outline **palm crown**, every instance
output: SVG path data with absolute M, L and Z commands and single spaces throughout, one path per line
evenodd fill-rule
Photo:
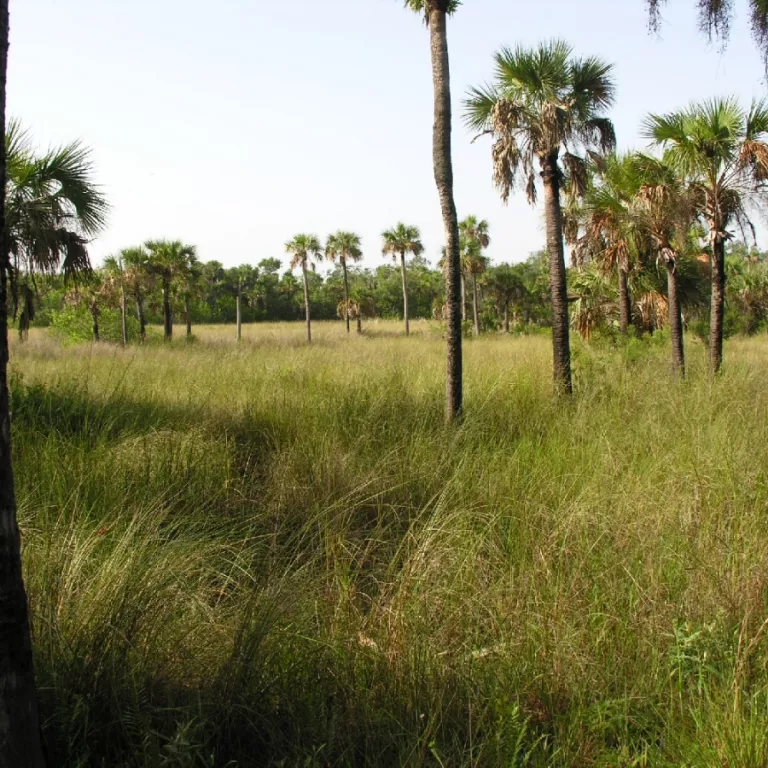
M 434 7 L 449 15 L 454 13 L 461 4 L 462 0 L 405 0 L 405 7 L 415 12 L 423 15 L 427 20 L 430 9 Z
M 610 151 L 615 144 L 615 131 L 612 123 L 603 113 L 613 102 L 615 90 L 611 66 L 597 58 L 573 58 L 570 46 L 561 41 L 551 41 L 531 50 L 520 47 L 500 49 L 495 58 L 495 77 L 492 85 L 471 89 L 465 103 L 465 119 L 469 128 L 493 135 L 494 180 L 505 203 L 514 187 L 524 188 L 531 203 L 536 202 L 536 172 L 534 161 L 538 160 L 543 169 L 549 163 L 555 165 L 563 148 L 562 161 L 573 191 L 584 192 L 588 176 L 585 160 L 569 151 L 579 145 L 590 153 Z
M 382 233 L 383 244 L 382 251 L 383 255 L 388 255 L 395 259 L 400 255 L 410 253 L 417 256 L 424 252 L 424 247 L 421 241 L 421 236 L 418 227 L 406 225 L 398 222 L 397 226 Z
M 164 282 L 168 285 L 176 276 L 184 276 L 190 269 L 192 265 L 196 260 L 196 248 L 192 245 L 187 245 L 179 241 L 151 240 L 144 243 L 149 254 L 149 258 L 147 266 L 150 271 L 161 276 Z
M 325 255 L 328 260 L 335 263 L 337 259 L 343 266 L 349 261 L 358 261 L 362 258 L 361 239 L 359 235 L 349 232 L 340 231 L 328 237 L 325 249 Z
M 323 258 L 323 249 L 318 238 L 314 235 L 304 234 L 299 234 L 285 244 L 286 251 L 293 256 L 290 263 L 291 268 L 295 268 L 298 266 L 305 266 Z

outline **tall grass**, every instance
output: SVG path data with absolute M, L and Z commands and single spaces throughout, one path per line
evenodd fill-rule
M 69 766 L 575 766 L 765 766 L 768 762 L 768 346 L 765 339 L 729 342 L 724 376 L 707 380 L 702 346 L 691 343 L 689 380 L 681 384 L 669 372 L 666 346 L 636 342 L 619 349 L 578 347 L 575 354 L 577 392 L 571 403 L 551 396 L 551 348 L 546 338 L 485 337 L 466 344 L 466 419 L 450 430 L 442 422 L 444 360 L 439 328 L 424 323 L 406 340 L 391 323 L 371 324 L 365 336 L 346 339 L 337 324 L 317 324 L 313 347 L 302 344 L 300 326 L 252 326 L 238 346 L 232 329 L 196 329 L 196 342 L 123 350 L 105 345 L 61 348 L 41 334 L 13 350 L 14 447 L 45 739 L 54 765 Z

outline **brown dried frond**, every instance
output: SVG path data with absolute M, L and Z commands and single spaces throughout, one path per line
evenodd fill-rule
M 742 146 L 739 161 L 740 166 L 743 168 L 750 166 L 753 170 L 754 178 L 759 182 L 768 180 L 768 145 L 764 142 L 757 140 L 750 140 L 745 142 Z

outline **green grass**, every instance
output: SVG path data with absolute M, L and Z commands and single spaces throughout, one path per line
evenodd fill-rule
M 338 324 L 316 324 L 314 345 L 306 347 L 301 324 L 248 326 L 238 347 L 233 328 L 196 328 L 196 342 L 122 350 L 108 345 L 61 347 L 40 333 L 12 349 L 14 446 L 44 732 L 55 766 L 185 768 L 233 766 L 723 766 L 753 768 L 768 762 L 768 339 L 730 341 L 723 377 L 708 382 L 701 343 L 689 342 L 690 379 L 681 384 L 670 376 L 665 345 L 634 342 L 620 350 L 575 344 L 576 395 L 569 404 L 551 396 L 551 347 L 547 337 L 486 337 L 466 343 L 466 419 L 457 429 L 443 427 L 444 353 L 439 326 L 416 322 L 411 339 L 401 338 L 399 324 L 381 322 L 347 339 Z

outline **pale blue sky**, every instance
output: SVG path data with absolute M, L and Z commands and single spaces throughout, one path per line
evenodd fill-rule
M 113 206 L 108 230 L 91 246 L 95 262 L 109 253 L 152 237 L 178 238 L 198 245 L 200 257 L 233 265 L 273 256 L 284 259 L 283 243 L 299 231 L 315 232 L 322 237 L 341 227 L 362 233 L 367 265 L 380 263 L 380 232 L 400 220 L 421 226 L 428 257 L 434 261 L 444 238 L 431 166 L 432 87 L 427 30 L 396 0 L 12 0 L 8 113 L 21 119 L 43 146 L 79 138 L 92 147 L 98 175 Z M 566 38 L 580 55 L 598 55 L 616 64 L 618 99 L 613 114 L 621 147 L 639 146 L 638 128 L 647 111 L 666 111 L 715 94 L 735 94 L 745 101 L 765 93 L 762 62 L 749 36 L 744 0 L 736 3 L 739 14 L 724 54 L 698 34 L 694 0 L 669 0 L 661 39 L 648 35 L 644 0 L 468 0 L 448 26 L 455 108 L 454 157 L 456 199 L 460 217 L 472 213 L 489 219 L 493 241 L 489 253 L 495 261 L 518 261 L 543 244 L 542 216 L 519 196 L 503 207 L 492 185 L 489 141 L 473 143 L 460 119 L 463 92 L 491 76 L 493 52 L 502 45 L 531 44 L 550 37 Z

